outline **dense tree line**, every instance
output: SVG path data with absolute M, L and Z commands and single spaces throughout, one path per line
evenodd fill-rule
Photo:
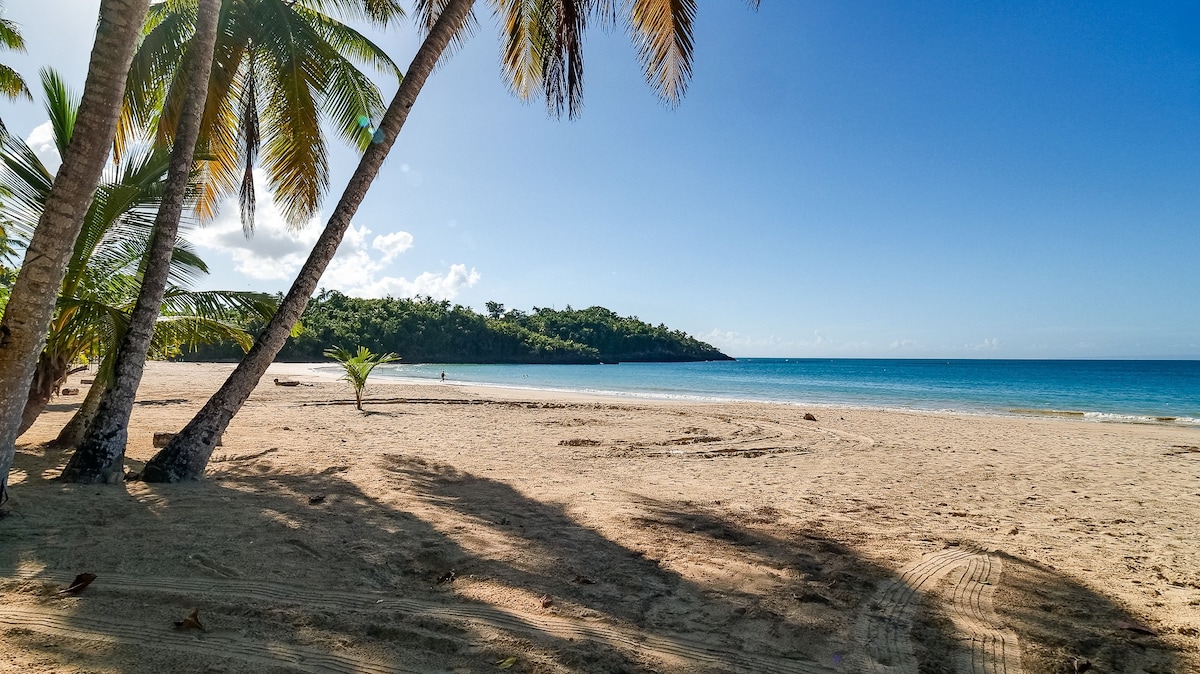
M 634 317 L 622 317 L 600 306 L 581 310 L 537 308 L 528 313 L 517 310 L 505 311 L 503 305 L 488 302 L 488 315 L 481 315 L 470 308 L 426 297 L 414 299 L 367 299 L 350 297 L 335 291 L 322 291 L 310 302 L 301 319 L 301 327 L 289 338 L 276 360 L 307 362 L 324 360 L 328 348 L 354 349 L 361 345 L 379 353 L 396 352 L 407 362 L 502 363 L 588 363 L 630 361 L 674 362 L 729 359 L 725 354 L 681 331 L 646 323 Z M 234 343 L 199 346 L 182 357 L 188 360 L 239 360 L 241 352 Z M 247 319 L 243 327 L 253 334 L 264 327 L 260 319 Z

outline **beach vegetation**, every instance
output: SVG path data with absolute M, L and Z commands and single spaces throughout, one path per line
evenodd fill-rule
M 128 71 L 150 0 L 101 0 L 96 34 L 81 103 L 71 125 L 76 131 L 71 143 L 60 151 L 62 160 L 33 233 L 25 249 L 21 270 L 9 293 L 0 326 L 0 454 L 0 502 L 7 494 L 7 480 L 15 452 L 15 443 L 34 370 L 44 346 L 69 261 L 95 193 L 111 153 Z
M 397 77 L 400 72 L 385 53 L 356 31 L 321 11 L 325 7 L 313 2 L 191 0 L 159 3 L 151 7 L 140 47 L 134 57 L 116 144 L 119 151 L 148 128 L 159 147 L 171 147 L 174 157 L 137 306 L 113 365 L 113 380 L 72 463 L 90 467 L 69 473 L 81 482 L 104 481 L 119 471 L 127 439 L 127 427 L 166 280 L 166 269 L 181 214 L 182 191 L 192 170 L 204 175 L 196 207 L 202 218 L 213 214 L 214 203 L 236 188 L 239 192 L 243 225 L 248 235 L 253 225 L 256 166 L 260 164 L 288 222 L 301 227 L 316 210 L 327 186 L 325 143 L 320 123 L 325 119 L 339 126 L 344 137 L 361 148 L 370 142 L 370 133 L 360 121 L 382 112 L 382 99 L 376 87 L 354 64 L 366 61 Z M 385 2 L 341 3 L 343 13 L 383 24 L 400 13 L 398 4 Z M 203 137 L 201 160 L 194 165 L 194 148 Z
M 344 371 L 343 379 L 349 383 L 353 390 L 355 395 L 356 408 L 361 411 L 364 392 L 368 378 L 373 370 L 379 365 L 395 362 L 401 360 L 396 354 L 390 353 L 379 355 L 373 353 L 364 346 L 358 346 L 357 350 L 352 352 L 340 347 L 329 348 L 324 352 L 326 356 L 337 361 Z
M 19 425 L 22 433 L 33 423 L 74 365 L 107 363 L 127 325 L 137 296 L 156 211 L 163 195 L 169 157 L 162 150 L 143 145 L 108 167 L 84 218 L 82 230 L 69 260 L 44 348 L 38 359 Z M 169 285 L 162 303 L 162 315 L 154 327 L 150 349 L 156 357 L 177 356 L 183 348 L 218 341 L 248 349 L 251 336 L 231 319 L 242 316 L 270 316 L 275 298 L 258 292 L 194 291 L 187 288 L 209 271 L 188 243 L 182 241 L 172 250 Z M 16 252 L 26 247 L 49 197 L 53 176 L 35 152 L 18 137 L 0 133 L 0 208 Z M 42 76 L 47 112 L 55 132 L 54 142 L 62 153 L 72 138 L 78 103 L 56 72 L 47 69 Z M 92 408 L 102 386 L 100 382 L 91 388 L 85 408 Z M 110 369 L 100 366 L 99 382 Z
M 605 362 L 664 362 L 724 360 L 728 357 L 712 346 L 664 325 L 654 326 L 635 317 L 621 317 L 611 310 L 596 306 L 581 310 L 536 308 L 531 313 L 515 310 L 496 312 L 496 302 L 489 302 L 486 316 L 470 308 L 431 298 L 355 298 L 336 291 L 322 291 L 308 304 L 302 318 L 303 329 L 286 342 L 276 360 L 310 363 L 321 359 L 326 344 L 350 348 L 361 343 L 376 351 L 404 352 L 406 362 L 587 364 Z M 233 344 L 204 345 L 180 357 L 189 360 L 237 360 L 242 352 Z M 248 316 L 242 326 L 256 335 L 264 326 Z

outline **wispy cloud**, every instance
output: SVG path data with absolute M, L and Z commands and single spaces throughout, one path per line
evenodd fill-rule
M 823 334 L 818 330 L 813 330 L 811 338 L 782 338 L 774 335 L 764 336 L 747 335 L 734 331 L 715 329 L 699 337 L 727 353 L 750 357 L 821 357 L 845 355 L 871 349 L 872 345 L 868 342 L 844 342 L 833 339 Z
M 964 345 L 964 350 L 973 351 L 994 351 L 1000 349 L 1002 345 L 1001 339 L 994 337 L 991 338 L 988 338 L 978 343 L 968 344 Z

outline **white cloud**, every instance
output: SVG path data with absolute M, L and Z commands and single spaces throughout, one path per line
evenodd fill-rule
M 389 262 L 397 256 L 412 247 L 413 243 L 413 239 L 412 235 L 406 232 L 401 231 L 388 234 L 377 236 L 372 243 L 372 247 L 384 253 L 383 262 Z
M 473 268 L 468 271 L 464 264 L 454 264 L 447 273 L 424 272 L 411 280 L 395 277 L 384 277 L 361 284 L 350 293 L 358 296 L 369 297 L 382 297 L 386 296 L 401 297 L 430 296 L 436 299 L 452 299 L 464 289 L 475 285 L 481 278 L 480 273 Z
M 61 163 L 61 158 L 54 140 L 53 126 L 50 121 L 46 121 L 32 130 L 25 141 L 30 148 L 48 169 L 54 172 Z
M 424 272 L 411 279 L 386 275 L 389 263 L 413 246 L 412 234 L 400 231 L 371 237 L 371 229 L 350 224 L 335 256 L 322 276 L 321 287 L 340 291 L 353 296 L 368 297 L 429 295 L 437 299 L 452 299 L 464 289 L 475 285 L 481 278 L 479 272 L 462 264 L 454 264 L 444 273 Z M 254 234 L 248 239 L 243 235 L 237 203 L 232 199 L 223 204 L 217 217 L 212 223 L 191 233 L 189 237 L 197 246 L 227 253 L 236 264 L 236 271 L 257 280 L 291 280 L 303 264 L 322 231 L 323 223 L 316 219 L 300 229 L 289 228 L 269 194 L 260 194 L 256 205 Z

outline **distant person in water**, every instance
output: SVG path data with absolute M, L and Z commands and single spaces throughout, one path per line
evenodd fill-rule
M 444 370 L 441 373 L 441 380 L 444 384 L 446 378 L 446 374 Z

